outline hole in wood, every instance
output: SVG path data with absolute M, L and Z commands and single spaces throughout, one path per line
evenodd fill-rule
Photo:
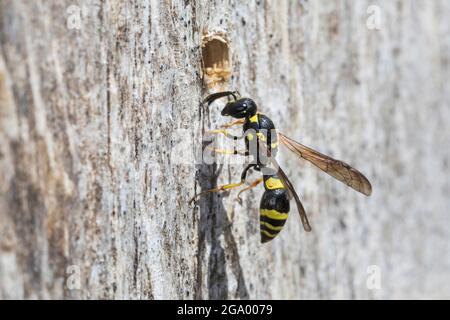
M 231 73 L 231 66 L 228 41 L 220 34 L 208 34 L 203 37 L 202 42 L 202 51 L 203 73 L 205 81 L 209 88 L 224 84 L 230 77 Z

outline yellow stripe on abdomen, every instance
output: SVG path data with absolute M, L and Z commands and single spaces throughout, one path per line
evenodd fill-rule
M 265 181 L 265 185 L 267 189 L 271 190 L 278 189 L 284 189 L 284 186 L 280 179 L 272 177 L 271 177 Z
M 268 237 L 272 238 L 277 237 L 275 236 L 279 233 L 277 232 L 276 234 L 272 234 L 265 230 L 263 230 L 260 232 Z
M 267 222 L 262 221 L 260 222 L 261 226 L 264 226 L 274 231 L 278 231 L 277 234 L 281 229 L 282 231 L 283 226 L 274 226 L 271 224 Z
M 278 220 L 286 220 L 288 217 L 288 213 L 281 213 L 275 210 L 261 209 L 260 208 L 260 212 L 261 216 L 265 216 L 271 219 Z

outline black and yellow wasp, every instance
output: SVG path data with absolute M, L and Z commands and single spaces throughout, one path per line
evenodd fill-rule
M 298 156 L 312 163 L 320 169 L 364 195 L 369 196 L 372 190 L 370 182 L 364 175 L 344 162 L 332 158 L 303 145 L 276 131 L 273 122 L 265 115 L 258 112 L 256 103 L 252 99 L 246 98 L 241 98 L 237 91 L 226 91 L 209 95 L 204 102 L 209 105 L 217 99 L 224 97 L 232 97 L 232 101 L 228 102 L 221 112 L 222 116 L 229 116 L 240 119 L 221 127 L 224 129 L 211 131 L 215 133 L 220 133 L 235 139 L 245 138 L 246 150 L 239 152 L 235 150 L 224 150 L 214 149 L 217 153 L 240 154 L 253 157 L 253 161 L 245 167 L 242 173 L 240 182 L 220 186 L 211 190 L 207 190 L 195 195 L 191 202 L 199 195 L 209 192 L 218 192 L 241 186 L 245 183 L 248 170 L 252 168 L 263 173 L 263 177 L 257 180 L 241 191 L 238 196 L 244 191 L 252 188 L 264 181 L 265 190 L 260 203 L 260 221 L 261 241 L 265 243 L 276 237 L 285 224 L 290 208 L 290 199 L 294 197 L 303 226 L 306 231 L 312 231 L 304 208 L 297 194 L 288 178 L 275 159 L 279 141 Z M 243 125 L 244 134 L 240 136 L 230 135 L 227 129 L 235 125 Z

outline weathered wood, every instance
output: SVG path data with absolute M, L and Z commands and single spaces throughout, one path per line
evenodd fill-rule
M 448 41 L 450 5 L 449 1 L 377 1 L 375 8 L 370 1 L 156 1 L 2 1 L 0 6 L 0 298 L 303 298 L 450 298 L 449 211 L 449 107 L 450 45 Z M 189 207 L 188 202 L 195 192 L 239 179 L 241 165 L 197 164 L 190 162 L 201 148 L 202 133 L 228 121 L 220 116 L 221 101 L 202 110 L 200 100 L 219 87 L 237 90 L 255 99 L 263 111 L 271 116 L 279 129 L 291 137 L 354 165 L 370 178 L 375 192 L 367 199 L 309 166 L 296 160 L 286 150 L 279 159 L 292 178 L 310 218 L 313 231 L 305 234 L 295 210 L 278 238 L 265 246 L 259 242 L 258 210 L 261 188 L 246 193 L 242 205 L 233 200 L 236 193 L 208 196 Z M 201 42 L 204 34 L 218 32 L 228 41 L 231 77 L 222 69 L 224 81 L 207 85 L 202 81 Z M 381 290 L 373 290 L 371 277 L 379 272 Z M 180 143 L 180 129 L 184 129 L 184 143 Z M 378 8 L 382 20 L 377 24 Z

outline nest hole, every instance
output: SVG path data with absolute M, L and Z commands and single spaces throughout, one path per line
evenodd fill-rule
M 209 87 L 213 87 L 219 84 L 223 84 L 230 78 L 231 72 L 231 66 L 228 42 L 222 37 L 218 35 L 208 36 L 203 37 L 202 50 L 203 70 L 204 78 Z

